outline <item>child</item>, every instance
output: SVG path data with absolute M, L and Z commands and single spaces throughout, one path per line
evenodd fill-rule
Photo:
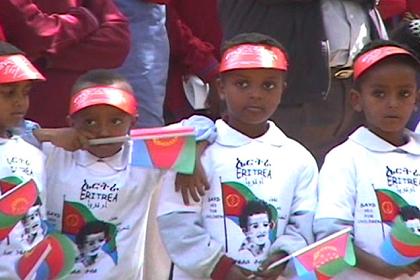
M 352 226 L 356 250 L 357 268 L 342 273 L 336 279 L 386 279 L 391 278 L 406 279 L 410 276 L 414 279 L 419 279 L 419 265 L 396 267 L 386 264 L 381 257 L 380 246 L 391 230 L 387 222 L 392 222 L 393 218 L 385 219 L 384 214 L 390 214 L 390 208 L 379 206 L 379 194 L 384 189 L 402 197 L 409 205 L 420 207 L 419 175 L 420 169 L 420 137 L 405 128 L 407 122 L 414 109 L 418 95 L 416 77 L 419 67 L 419 62 L 411 52 L 401 45 L 388 41 L 375 41 L 365 47 L 354 60 L 354 84 L 350 93 L 353 107 L 356 111 L 363 112 L 365 117 L 365 126 L 359 128 L 349 136 L 348 140 L 330 151 L 320 172 L 318 209 L 315 217 L 314 230 L 317 239 L 321 239 L 347 226 Z
M 201 159 L 211 187 L 200 203 L 184 206 L 181 196 L 173 191 L 173 178 L 168 177 L 162 190 L 158 214 L 158 221 L 163 241 L 175 266 L 172 279 L 247 279 L 256 275 L 264 277 L 278 276 L 284 267 L 268 271 L 263 270 L 270 263 L 306 246 L 313 241 L 311 225 L 316 201 L 317 166 L 313 157 L 303 146 L 288 137 L 268 119 L 280 103 L 286 82 L 287 62 L 286 54 L 280 44 L 269 36 L 253 33 L 238 35 L 225 44 L 220 70 L 221 75 L 218 88 L 220 96 L 227 104 L 227 116 L 225 120 L 217 120 L 216 125 L 218 135 L 214 144 L 209 146 Z M 244 211 L 247 202 L 264 200 L 271 212 L 272 218 L 269 234 L 271 245 L 264 258 L 247 254 L 243 258 L 242 245 L 246 237 L 238 219 Z
M 29 98 L 28 93 L 34 81 L 45 80 L 43 76 L 35 69 L 20 50 L 5 42 L 0 42 L 0 157 L 1 161 L 0 168 L 0 194 L 1 198 L 0 217 L 0 279 L 19 279 L 16 269 L 17 262 L 22 255 L 43 240 L 45 233 L 40 224 L 41 219 L 45 221 L 45 187 L 44 158 L 41 151 L 27 143 L 18 136 L 12 136 L 10 130 L 20 125 L 29 107 Z M 37 197 L 20 195 L 13 201 L 6 202 L 8 197 L 3 195 L 20 184 L 27 183 L 33 179 L 38 190 Z M 29 208 L 24 213 L 16 214 L 6 211 L 9 206 L 16 211 L 21 207 Z M 12 220 L 10 216 L 19 217 L 17 223 L 8 223 Z
M 68 151 L 48 143 L 43 143 L 43 149 L 47 156 L 48 190 L 47 198 L 48 220 L 58 230 L 66 234 L 74 240 L 80 252 L 70 279 L 142 279 L 146 226 L 151 196 L 159 184 L 163 171 L 131 166 L 132 141 L 124 143 L 106 144 L 86 147 L 86 150 Z M 137 119 L 137 106 L 132 89 L 125 79 L 109 71 L 97 70 L 88 73 L 79 78 L 73 88 L 73 95 L 71 100 L 69 118 L 70 125 L 80 133 L 91 138 L 117 137 L 127 135 Z M 41 129 L 35 133 L 38 139 L 44 141 L 49 140 L 46 131 Z M 85 238 L 90 238 L 91 244 L 82 244 Z

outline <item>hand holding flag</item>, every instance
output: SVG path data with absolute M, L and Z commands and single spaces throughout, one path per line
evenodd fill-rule
M 352 230 L 348 227 L 308 246 L 288 256 L 273 263 L 266 268 L 266 270 L 274 269 L 279 266 L 292 259 L 298 277 L 304 279 L 329 279 L 356 264 L 356 261 L 354 249 L 349 232 Z
M 195 166 L 196 146 L 194 128 L 190 127 L 160 127 L 158 128 L 136 129 L 130 131 L 130 136 L 115 137 L 89 140 L 90 145 L 98 145 L 122 142 L 133 139 L 133 148 L 131 165 L 149 168 L 171 169 L 181 173 L 192 174 Z

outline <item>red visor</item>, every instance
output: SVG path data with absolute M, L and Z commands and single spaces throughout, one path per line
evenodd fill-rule
M 265 68 L 276 69 L 286 71 L 288 67 L 288 63 L 286 55 L 283 51 L 276 47 L 264 45 L 250 44 L 243 44 L 231 48 L 226 51 L 223 55 L 220 66 L 219 71 L 222 72 L 233 70 L 242 69 L 246 69 Z
M 135 98 L 132 93 L 121 89 L 111 87 L 101 86 L 86 88 L 80 91 L 72 97 L 70 104 L 70 108 L 69 113 L 71 115 L 87 107 L 98 105 L 110 105 L 115 107 L 133 116 L 137 116 L 137 103 Z
M 404 55 L 408 56 L 412 58 L 416 61 L 418 61 L 416 57 L 410 52 L 402 48 L 394 46 L 386 46 L 369 51 L 358 57 L 354 63 L 353 70 L 354 68 L 354 80 L 358 79 L 360 76 L 373 66 L 384 59 L 391 56 L 398 55 Z
M 44 81 L 46 80 L 43 76 L 30 62 L 26 57 L 20 54 L 13 54 L 15 55 L 0 56 L 0 84 L 17 82 L 31 80 L 40 80 Z

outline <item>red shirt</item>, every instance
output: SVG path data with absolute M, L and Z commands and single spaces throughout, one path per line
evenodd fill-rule
M 169 120 L 173 122 L 189 116 L 193 113 L 193 109 L 188 102 L 185 96 L 182 83 L 182 78 L 184 75 L 193 74 L 198 76 L 206 82 L 213 80 L 217 76 L 218 70 L 219 50 L 222 37 L 222 32 L 218 18 L 217 1 L 213 0 L 177 0 L 170 2 L 168 6 L 167 21 L 168 34 L 170 43 L 170 60 L 165 105 L 165 109 L 173 117 Z
M 410 12 L 416 14 L 420 17 L 420 1 L 418 0 L 381 0 L 379 4 L 379 10 L 381 14 L 381 15 L 385 20 L 392 17 L 400 15 L 406 12 Z
M 130 42 L 128 23 L 126 19 L 111 0 L 89 1 L 93 6 L 86 8 L 74 3 L 80 1 L 70 0 L 0 0 L 0 20 L 9 42 L 22 49 L 38 68 L 47 77 L 47 82 L 35 84 L 30 94 L 31 102 L 27 117 L 34 120 L 47 127 L 60 127 L 66 125 L 66 119 L 70 97 L 70 90 L 77 78 L 82 74 L 90 70 L 98 68 L 114 68 L 122 64 L 129 50 Z

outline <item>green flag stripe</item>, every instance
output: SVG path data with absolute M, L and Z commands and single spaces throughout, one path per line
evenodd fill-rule
M 381 192 L 388 196 L 390 198 L 400 207 L 408 206 L 408 204 L 401 196 L 394 192 L 390 190 L 386 189 L 377 189 L 376 192 Z
M 0 228 L 4 228 L 16 225 L 18 222 L 24 215 L 16 216 L 12 216 L 6 215 L 2 213 L 0 213 Z
M 255 200 L 258 199 L 246 186 L 240 183 L 232 181 L 228 181 L 230 182 L 225 182 L 222 184 L 228 185 L 237 190 L 244 196 L 247 201 L 251 200 Z
M 420 236 L 413 233 L 406 227 L 405 222 L 400 218 L 402 217 L 398 216 L 395 221 L 392 229 L 392 233 L 396 239 L 406 244 L 418 246 L 420 246 Z
M 195 137 L 193 136 L 188 136 L 183 146 L 178 158 L 175 163 L 173 167 L 173 169 L 179 172 L 187 174 L 192 174 L 194 170 L 196 157 L 196 144 Z

